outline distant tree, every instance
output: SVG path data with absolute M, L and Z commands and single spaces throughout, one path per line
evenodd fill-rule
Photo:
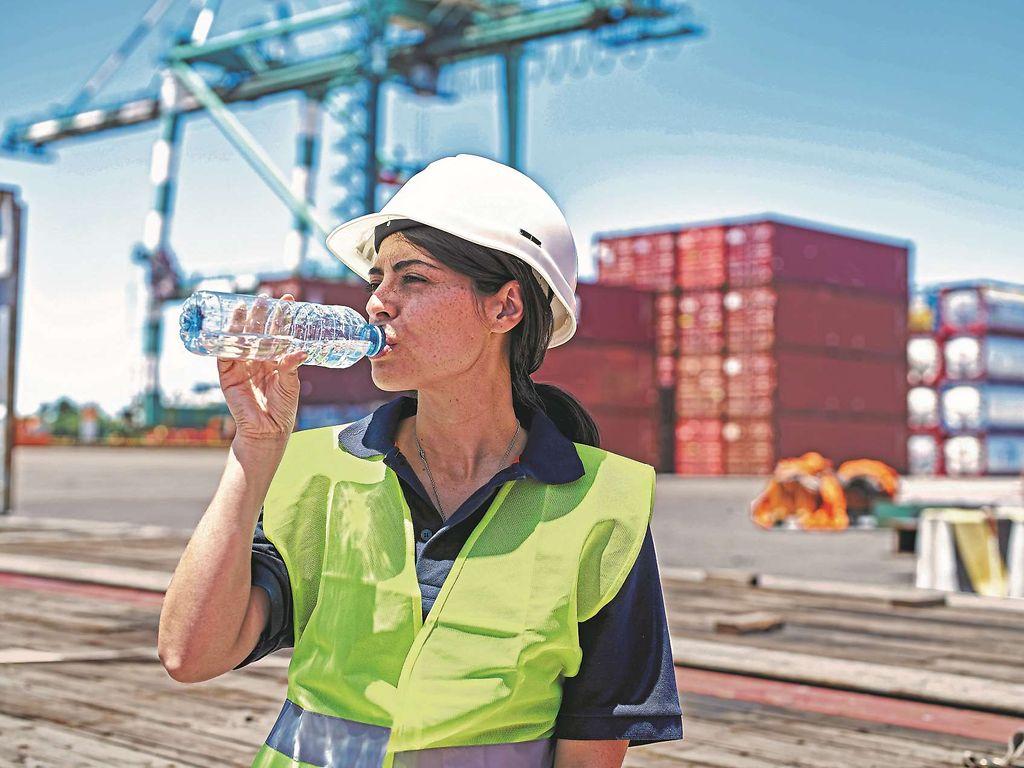
M 58 436 L 77 438 L 79 426 L 79 409 L 76 403 L 67 397 L 62 397 L 53 403 L 40 405 L 38 413 L 42 422 L 48 426 L 51 435 Z

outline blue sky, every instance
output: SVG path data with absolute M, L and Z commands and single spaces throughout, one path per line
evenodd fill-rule
M 1024 85 L 1023 8 L 1017 0 L 970 3 L 924 0 L 846 2 L 839 0 L 699 0 L 690 5 L 709 34 L 632 66 L 620 61 L 610 73 L 553 79 L 531 68 L 524 168 L 559 201 L 576 235 L 583 281 L 593 274 L 589 243 L 594 233 L 772 211 L 911 240 L 916 244 L 916 279 L 921 282 L 982 276 L 1024 282 Z M 58 145 L 56 163 L 40 164 L 0 158 L 0 184 L 19 186 L 28 211 L 17 399 L 19 415 L 63 394 L 113 410 L 125 406 L 141 384 L 142 270 L 128 260 L 152 200 L 148 162 L 156 125 Z M 205 117 L 187 121 L 172 243 L 186 272 L 260 271 L 280 269 L 290 216 Z M 33 114 L 68 98 L 146 10 L 147 0 L 96 0 L 85 2 L 12 3 L 0 28 L 0 121 Z M 454 104 L 437 104 L 392 90 L 383 144 L 424 160 L 464 151 L 502 158 L 498 101 L 483 77 L 464 72 L 452 81 L 464 96 Z M 291 164 L 297 106 L 289 96 L 237 111 L 283 170 Z M 188 398 L 194 382 L 216 382 L 215 362 L 185 353 L 175 334 L 177 306 L 167 305 L 161 374 L 165 395 Z M 148 84 L 159 47 L 158 37 L 136 54 L 106 92 L 113 96 Z M 226 0 L 214 35 L 263 10 L 263 4 Z M 325 212 L 338 197 L 328 178 L 339 162 L 327 152 L 321 170 L 317 199 Z

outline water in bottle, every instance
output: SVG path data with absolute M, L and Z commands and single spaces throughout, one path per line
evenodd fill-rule
M 346 368 L 365 356 L 371 357 L 379 353 L 385 345 L 384 333 L 380 327 L 370 324 L 353 308 L 277 299 L 267 297 L 199 290 L 191 295 L 182 306 L 179 322 L 181 340 L 190 352 L 227 359 L 252 360 L 276 360 L 291 352 L 303 350 L 308 353 L 303 363 L 333 368 Z

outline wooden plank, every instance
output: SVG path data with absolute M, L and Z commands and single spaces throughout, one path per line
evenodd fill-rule
M 956 765 L 964 749 L 991 749 L 992 743 L 963 737 L 891 726 L 877 726 L 847 717 L 786 709 L 698 695 L 687 694 L 683 696 L 684 732 L 687 738 L 712 746 L 744 745 L 762 738 L 768 739 L 793 760 L 792 765 L 809 765 L 802 757 L 807 744 L 818 746 L 833 754 L 840 766 L 891 766 L 931 768 Z M 672 742 L 664 746 L 680 749 L 676 745 L 685 745 L 685 740 Z
M 757 585 L 760 589 L 791 592 L 833 595 L 838 595 L 868 600 L 878 600 L 905 607 L 919 606 L 928 607 L 944 604 L 947 593 L 937 590 L 931 590 L 829 581 L 820 581 L 781 576 L 761 575 Z
M 1012 717 L 874 695 L 697 669 L 676 667 L 677 686 L 682 695 L 699 694 L 737 702 L 753 702 L 805 713 L 814 713 L 851 718 L 864 722 L 898 726 L 911 729 L 985 740 L 994 743 L 1004 743 L 1021 725 L 1020 720 Z
M 726 568 L 711 568 L 706 570 L 706 581 L 711 584 L 728 584 L 747 587 L 753 586 L 757 586 L 760 578 L 758 574 L 750 570 Z
M 1019 642 L 1024 623 L 1019 621 L 1008 627 L 967 624 L 937 620 L 920 621 L 896 613 L 839 611 L 804 606 L 801 602 L 767 605 L 737 600 L 723 601 L 694 597 L 684 600 L 669 599 L 667 609 L 670 627 L 686 634 L 697 632 L 709 625 L 709 618 L 718 615 L 726 604 L 742 612 L 767 611 L 785 616 L 788 628 L 784 636 L 778 638 L 781 646 L 797 640 L 800 635 L 817 636 L 825 645 L 826 656 L 841 653 L 843 644 L 867 647 L 891 648 L 917 657 L 964 654 L 988 661 L 1003 659 L 1009 664 L 1021 665 L 1024 660 L 1024 649 Z
M 26 665 L 18 667 L 14 680 L 21 682 L 18 696 L 6 698 L 2 705 L 3 712 L 12 716 L 72 726 L 81 734 L 116 738 L 119 743 L 130 745 L 145 745 L 146 751 L 167 759 L 181 758 L 199 764 L 239 764 L 251 760 L 266 734 L 249 736 L 249 728 L 244 719 L 248 713 L 238 708 L 227 709 L 210 707 L 205 713 L 185 696 L 178 696 L 173 709 L 165 703 L 157 708 L 150 697 L 141 697 L 138 691 L 126 694 L 114 675 L 84 679 L 66 674 L 54 675 L 41 666 Z M 245 742 L 231 736 L 229 730 L 241 722 L 246 727 Z M 103 697 L 96 697 L 99 689 L 104 691 Z
M 942 704 L 982 711 L 1024 716 L 1024 685 L 961 675 L 934 672 L 883 664 L 823 658 L 813 655 L 677 637 L 671 637 L 674 661 L 677 665 L 798 682 Z
M 784 621 L 782 616 L 778 614 L 765 612 L 750 612 L 741 614 L 713 617 L 712 622 L 712 627 L 715 632 L 721 634 L 741 635 L 765 632 L 779 629 L 784 626 Z
M 668 566 L 663 566 L 659 564 L 659 575 L 663 581 L 673 582 L 674 581 L 685 583 L 701 583 L 706 581 L 707 577 L 707 573 L 704 569 L 696 568 L 684 568 Z
M 54 766 L 81 766 L 85 768 L 108 768 L 113 765 L 121 766 L 142 765 L 154 768 L 173 768 L 183 766 L 203 766 L 203 763 L 185 762 L 180 758 L 162 759 L 151 753 L 142 745 L 126 746 L 113 739 L 100 735 L 79 733 L 75 729 L 50 723 L 13 717 L 0 713 L 0 765 L 49 767 Z
M 74 652 L 55 652 L 24 648 L 0 648 L 0 665 L 23 664 L 53 664 L 77 662 L 102 663 L 112 661 L 124 662 L 131 661 L 141 661 L 150 662 L 159 661 L 155 645 L 141 648 L 118 650 L 98 650 Z
M 947 593 L 946 601 L 949 606 L 958 608 L 1015 613 L 1024 613 L 1024 598 L 996 597 L 967 593 Z
M 0 572 L 19 574 L 105 585 L 160 592 L 166 591 L 172 574 L 113 565 L 106 565 L 72 561 L 54 558 L 5 554 L 0 554 Z

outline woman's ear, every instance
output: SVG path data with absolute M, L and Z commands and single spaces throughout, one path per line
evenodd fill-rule
M 522 292 L 519 282 L 513 279 L 504 284 L 492 297 L 496 303 L 495 321 L 504 321 L 499 323 L 500 327 L 495 329 L 501 332 L 507 332 L 521 321 L 523 314 L 523 301 Z

